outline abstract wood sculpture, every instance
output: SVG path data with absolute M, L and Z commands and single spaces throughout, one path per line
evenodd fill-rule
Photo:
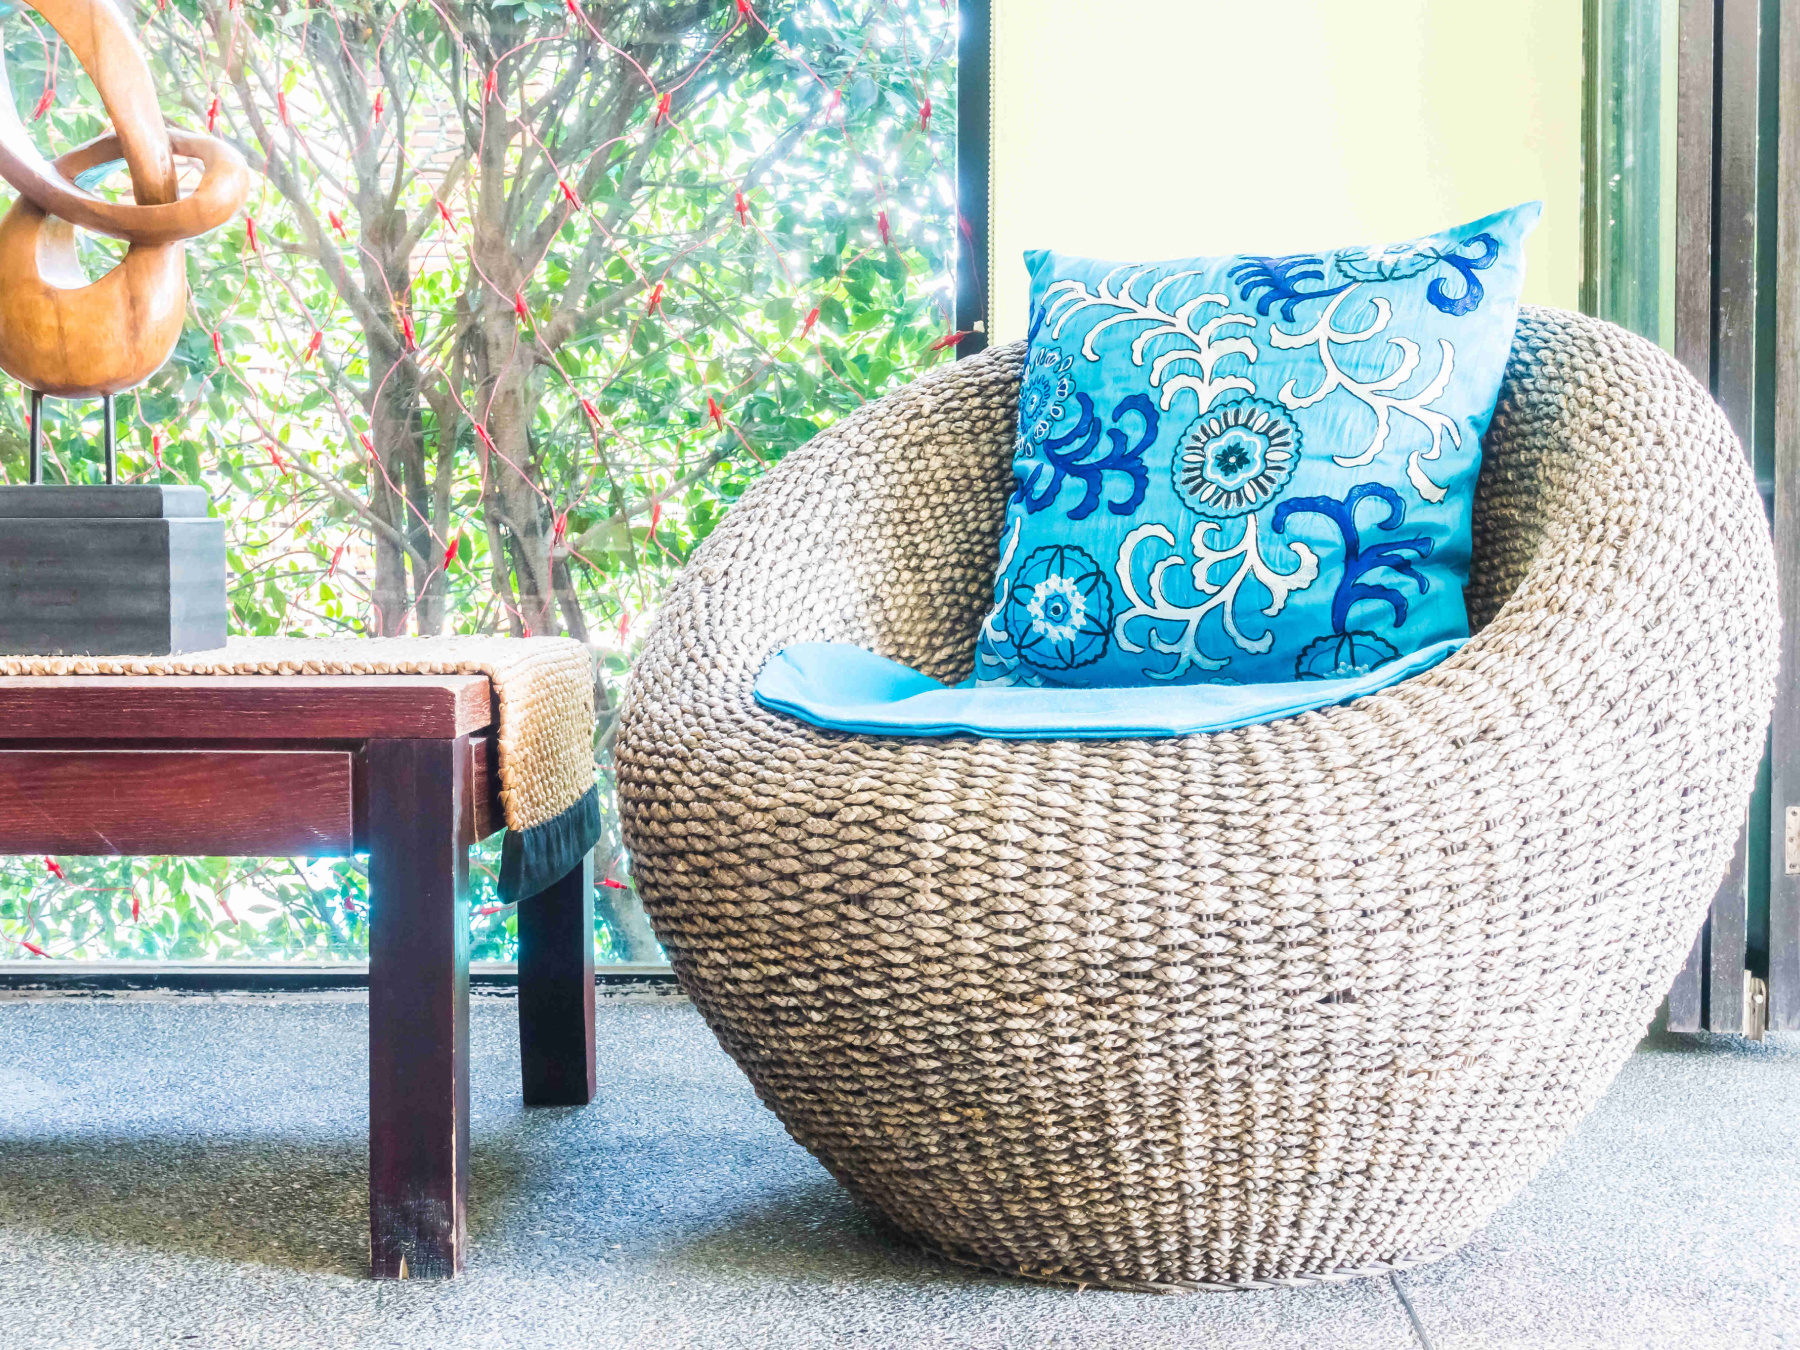
M 19 118 L 0 63 L 0 173 L 21 195 L 0 222 L 0 368 L 38 394 L 67 398 L 109 396 L 142 383 L 168 359 L 180 334 L 187 296 L 183 241 L 215 228 L 236 212 L 248 192 L 248 171 L 238 152 L 210 135 L 166 128 L 147 64 L 124 17 L 109 0 L 26 0 L 51 24 L 93 80 L 115 130 L 46 163 Z M 88 282 L 75 253 L 76 226 L 125 240 L 130 245 L 123 260 L 99 280 Z M 130 174 L 134 203 L 114 202 L 87 190 L 122 161 Z M 192 194 L 178 196 L 175 156 L 198 158 L 204 174 Z

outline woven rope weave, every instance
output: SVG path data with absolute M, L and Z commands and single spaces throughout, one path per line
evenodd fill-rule
M 157 657 L 0 657 L 0 675 L 95 675 L 136 676 L 482 674 L 488 677 L 498 699 L 499 794 L 508 827 L 522 832 L 555 819 L 595 786 L 593 735 L 595 725 L 591 657 L 584 645 L 569 639 L 444 638 L 334 639 L 243 638 L 231 640 L 224 649 Z
M 1523 313 L 1479 479 L 1469 604 L 1477 636 L 1437 669 L 1350 705 L 1214 736 L 1104 742 L 882 739 L 823 732 L 757 707 L 751 683 L 769 654 L 796 641 L 852 641 L 951 682 L 966 676 L 996 567 L 1022 346 L 955 363 L 864 409 L 788 457 L 726 517 L 673 589 L 631 678 L 616 752 L 621 805 L 638 888 L 682 982 L 763 1099 L 844 1184 L 908 1235 L 957 1259 L 1041 1278 L 1126 1287 L 1243 1287 L 1371 1273 L 1429 1258 L 1462 1242 L 1544 1162 L 1615 1077 L 1685 954 L 1734 845 L 1772 702 L 1778 623 L 1771 542 L 1743 452 L 1705 391 L 1653 345 L 1590 318 L 1531 308 Z

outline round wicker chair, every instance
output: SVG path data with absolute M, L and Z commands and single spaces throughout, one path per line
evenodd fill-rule
M 682 984 L 765 1102 L 845 1186 L 914 1241 L 961 1261 L 1040 1278 L 1137 1289 L 1258 1287 L 1376 1273 L 1438 1257 L 1472 1234 L 1554 1151 L 1620 1070 L 1688 949 L 1733 848 L 1772 706 L 1778 620 L 1770 536 L 1739 443 L 1703 389 L 1656 347 L 1607 324 L 1559 311 L 1525 309 L 1484 455 L 1468 598 L 1475 638 L 1439 668 L 1351 705 L 1214 736 L 1097 742 L 871 738 L 823 732 L 756 706 L 751 685 L 768 655 L 796 641 L 851 641 L 952 682 L 966 676 L 992 585 L 1009 472 L 1021 345 L 944 366 L 840 423 L 785 459 L 729 514 L 673 588 L 630 681 L 617 748 L 618 789 L 638 888 Z

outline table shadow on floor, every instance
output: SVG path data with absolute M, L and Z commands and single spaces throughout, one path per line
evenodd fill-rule
M 7 1139 L 5 1168 L 0 1171 L 0 1230 L 51 1241 L 64 1238 L 315 1273 L 366 1276 L 368 1272 L 368 1152 L 361 1141 L 84 1135 L 76 1138 Z M 470 1245 L 478 1243 L 493 1214 L 528 1177 L 529 1167 L 515 1152 L 503 1146 L 479 1149 L 472 1166 L 469 1213 Z

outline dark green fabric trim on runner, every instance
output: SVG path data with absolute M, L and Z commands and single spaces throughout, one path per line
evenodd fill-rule
M 569 807 L 548 821 L 524 831 L 509 829 L 504 837 L 498 891 L 503 903 L 513 903 L 547 888 L 580 864 L 583 857 L 596 845 L 602 832 L 597 787 L 591 787 Z

